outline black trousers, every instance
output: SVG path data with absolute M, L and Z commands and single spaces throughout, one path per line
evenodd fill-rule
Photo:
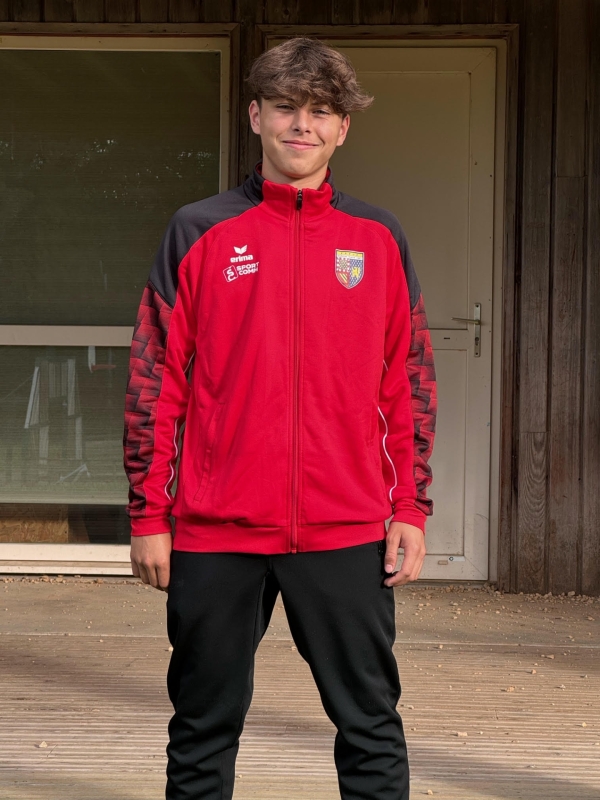
M 166 683 L 175 711 L 169 725 L 169 734 L 166 800 L 232 800 L 238 742 L 252 695 L 255 652 L 268 624 L 280 590 L 294 642 L 312 671 L 326 713 L 337 728 L 334 752 L 342 800 L 409 800 L 409 770 L 402 722 L 396 708 L 401 692 L 396 661 L 391 648 L 395 638 L 394 591 L 383 585 L 383 541 L 336 550 L 268 556 L 247 554 L 172 552 L 170 585 L 167 602 L 168 633 L 173 649 Z

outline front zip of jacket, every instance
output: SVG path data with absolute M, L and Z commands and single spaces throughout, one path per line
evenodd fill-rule
M 433 507 L 425 492 L 432 475 L 427 463 L 432 449 L 436 399 L 431 344 L 420 290 L 401 228 L 392 214 L 337 192 L 330 177 L 317 190 L 264 181 L 258 170 L 240 187 L 182 208 L 173 216 L 158 252 L 140 305 L 132 344 L 124 433 L 125 465 L 130 484 L 129 514 L 134 536 L 167 532 L 174 517 L 174 549 L 203 552 L 290 553 L 339 548 L 383 539 L 388 518 L 421 527 Z M 185 424 L 185 440 L 177 435 Z
M 297 552 L 298 544 L 298 526 L 297 511 L 298 507 L 299 443 L 300 383 L 300 350 L 299 343 L 301 335 L 301 310 L 302 304 L 301 289 L 302 285 L 301 240 L 302 231 L 301 224 L 301 216 L 303 196 L 303 190 L 299 189 L 296 196 L 294 222 L 294 242 L 293 251 L 294 255 L 293 272 L 294 299 L 293 328 L 293 356 L 294 366 L 293 373 L 294 377 L 293 388 L 293 415 L 292 428 L 293 432 L 291 496 L 291 552 Z

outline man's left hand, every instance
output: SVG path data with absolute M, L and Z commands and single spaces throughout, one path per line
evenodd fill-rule
M 423 530 L 411 524 L 395 521 L 391 521 L 386 537 L 385 572 L 391 576 L 384 580 L 384 584 L 389 587 L 397 586 L 417 580 L 421 570 L 426 552 Z M 395 573 L 399 546 L 404 549 L 404 558 L 401 569 Z

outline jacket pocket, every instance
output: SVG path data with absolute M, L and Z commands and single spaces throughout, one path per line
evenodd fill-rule
M 220 416 L 224 407 L 223 403 L 217 403 L 210 418 L 206 435 L 203 457 L 201 453 L 198 453 L 197 462 L 202 462 L 202 466 L 199 478 L 199 483 L 198 488 L 194 496 L 194 502 L 199 502 L 202 498 L 208 486 L 211 472 L 213 451 L 215 445 L 217 426 Z

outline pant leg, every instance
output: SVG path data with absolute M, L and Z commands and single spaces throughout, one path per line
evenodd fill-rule
M 173 551 L 171 558 L 171 577 L 167 603 L 167 629 L 173 651 L 167 675 L 168 692 L 175 712 L 169 724 L 166 800 L 232 800 L 235 762 L 244 721 L 252 696 L 255 652 L 268 624 L 278 592 L 272 576 L 268 574 L 268 558 L 263 556 L 216 553 L 197 553 Z
M 395 639 L 395 607 L 393 590 L 383 585 L 383 542 L 328 551 L 275 556 L 272 561 L 293 637 L 300 653 L 309 664 L 319 690 L 325 711 L 337 729 L 334 752 L 342 800 L 409 800 L 409 768 L 402 722 L 396 708 L 401 692 L 397 664 L 391 648 Z

